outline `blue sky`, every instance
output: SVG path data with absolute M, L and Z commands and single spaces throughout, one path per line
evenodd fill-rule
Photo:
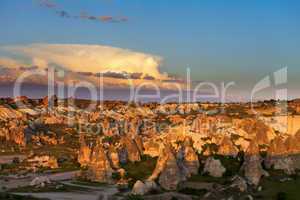
M 52 0 L 59 8 L 65 10 L 73 15 L 78 15 L 82 12 L 97 16 L 103 15 L 112 16 L 126 16 L 128 21 L 119 23 L 99 22 L 91 20 L 81 20 L 58 17 L 53 10 L 39 5 L 39 1 L 0 0 L 0 22 L 1 26 L 0 37 L 0 45 L 40 43 L 81 44 L 96 44 L 113 46 L 158 55 L 164 59 L 160 69 L 169 73 L 184 76 L 186 67 L 191 67 L 193 80 L 229 80 L 250 82 L 258 79 L 262 76 L 284 66 L 288 66 L 291 83 L 295 82 L 300 70 L 300 50 L 300 2 L 295 0 L 167 0 L 87 0 L 83 1 L 75 0 Z

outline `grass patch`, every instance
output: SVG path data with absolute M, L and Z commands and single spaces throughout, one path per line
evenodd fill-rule
M 295 180 L 283 182 L 272 180 L 274 179 L 264 178 L 261 183 L 263 189 L 261 192 L 257 192 L 254 197 L 258 196 L 257 197 L 262 199 L 266 199 L 285 200 L 299 200 L 300 198 L 300 189 L 299 191 L 300 185 L 300 179 L 296 178 Z
M 121 165 L 123 166 L 121 167 L 125 169 L 127 173 L 126 176 L 127 178 L 131 179 L 129 186 L 131 186 L 138 180 L 144 180 L 151 176 L 153 171 L 154 171 L 156 164 L 156 158 L 152 158 L 148 156 L 142 156 L 142 160 L 139 162 L 134 163 L 130 162 L 128 162 L 127 164 Z
M 48 200 L 46 199 L 43 198 L 43 199 L 31 197 L 32 196 L 24 196 L 11 194 L 3 192 L 0 192 L 0 200 Z
M 226 177 L 222 177 L 218 178 L 212 177 L 208 175 L 204 174 L 205 175 L 197 174 L 199 175 L 194 175 L 190 178 L 187 180 L 190 182 L 206 182 L 213 183 L 226 184 L 228 180 Z
M 178 192 L 183 194 L 197 196 L 202 196 L 206 194 L 207 190 L 203 189 L 197 190 L 198 189 L 186 188 L 182 188 L 184 189 L 180 189 Z

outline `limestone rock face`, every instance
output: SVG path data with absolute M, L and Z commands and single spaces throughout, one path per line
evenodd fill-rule
M 110 146 L 108 152 L 108 156 L 110 160 L 111 164 L 111 165 L 114 169 L 118 169 L 120 168 L 119 155 L 117 151 L 114 147 L 115 146 Z
M 82 167 L 86 166 L 90 163 L 91 151 L 90 147 L 88 146 L 87 145 L 85 141 L 83 133 L 82 135 L 81 133 L 79 141 L 80 143 L 80 148 L 78 156 L 78 161 Z
M 58 144 L 58 140 L 54 137 L 53 137 L 46 135 L 45 136 L 42 132 L 42 134 L 34 135 L 31 136 L 31 139 L 34 143 L 38 144 L 36 143 L 41 144 L 56 145 Z
M 200 165 L 199 161 L 198 156 L 194 150 L 192 146 L 192 142 L 190 139 L 186 139 L 186 140 L 184 143 L 184 144 L 181 149 L 182 153 L 182 158 L 183 164 L 187 170 L 189 175 L 194 175 L 198 174 L 198 170 L 200 166 Z
M 252 140 L 250 144 L 249 145 L 247 152 L 246 150 L 243 166 L 245 176 L 249 183 L 255 186 L 257 186 L 259 183 L 262 176 L 268 176 L 268 173 L 264 170 L 263 169 L 261 164 L 262 160 L 259 153 L 259 148 L 257 143 L 256 140 Z
M 87 179 L 91 180 L 92 181 L 109 183 L 112 182 L 112 176 L 113 170 L 110 165 L 110 162 L 100 141 L 94 148 L 91 157 L 91 161 L 88 167 Z
M 177 162 L 175 156 L 171 156 L 167 162 L 165 167 L 163 171 L 161 173 L 159 177 L 159 183 L 163 189 L 164 188 L 166 190 L 176 190 L 178 185 L 181 181 L 182 179 L 180 174 L 180 170 L 177 164 Z
M 268 155 L 270 156 L 274 156 L 285 155 L 287 152 L 286 145 L 285 147 L 284 140 L 279 136 L 277 137 L 273 140 L 272 141 L 269 148 L 268 149 Z
M 45 167 L 43 168 L 49 168 L 53 169 L 58 168 L 57 158 L 56 160 L 56 158 L 52 156 L 45 155 L 43 156 L 36 156 L 27 160 L 28 164 L 29 162 L 30 164 L 33 168 Z
M 247 137 L 245 138 L 252 139 L 256 138 L 257 143 L 260 145 L 264 144 L 268 144 L 275 136 L 273 129 L 272 129 L 263 122 L 259 120 L 253 119 L 248 119 L 244 120 L 241 120 L 236 123 L 237 127 L 242 129 L 248 134 L 243 136 Z
M 128 153 L 125 147 L 122 147 L 117 150 L 118 152 L 119 162 L 122 164 L 126 164 L 128 160 Z
M 267 152 L 267 157 L 264 162 L 266 167 L 269 168 L 273 167 L 274 169 L 283 170 L 286 174 L 290 175 L 295 173 L 295 169 L 297 168 L 296 163 L 292 157 L 296 157 L 293 155 L 298 153 L 298 142 L 295 138 L 294 136 L 289 136 L 285 141 L 281 138 L 280 137 L 276 137 L 271 143 L 269 148 Z
M 162 188 L 166 190 L 176 190 L 176 189 L 178 185 L 182 180 L 182 178 L 180 170 L 177 164 L 177 160 L 170 144 L 166 144 L 161 148 L 160 155 L 157 161 L 156 167 L 153 173 L 149 179 L 147 180 L 153 181 L 159 178 L 159 183 Z
M 207 172 L 210 176 L 215 177 L 222 177 L 223 175 L 226 171 L 225 167 L 223 167 L 222 162 L 221 164 L 220 160 L 214 159 L 213 157 L 209 157 L 205 162 L 205 164 L 203 172 L 205 173 Z
M 286 137 L 285 144 L 286 150 L 289 155 L 292 155 L 299 154 L 300 150 L 300 144 L 299 140 L 300 138 L 296 137 L 298 136 L 292 136 L 292 135 L 287 138 Z
M 0 131 L 0 139 L 2 136 L 5 140 L 5 141 L 14 143 L 21 147 L 25 147 L 26 145 L 25 131 L 24 133 L 25 128 L 27 127 L 21 124 L 16 120 L 10 120 L 6 125 L 6 127 L 1 128 Z
M 231 156 L 236 157 L 238 153 L 238 151 L 237 147 L 235 147 L 233 143 L 229 137 L 228 136 L 224 136 L 219 146 L 218 153 L 220 155 Z
M 159 156 L 159 150 L 160 146 L 158 142 L 157 142 L 152 139 L 147 141 L 144 144 L 144 154 L 147 155 L 152 156 L 150 157 L 155 157 Z
M 137 134 L 134 138 L 134 140 L 136 144 L 136 146 L 137 146 L 140 153 L 142 156 L 144 149 L 143 145 L 143 141 L 142 137 L 141 137 L 138 135 Z
M 141 157 L 139 149 L 135 141 L 128 137 L 123 137 L 121 140 L 121 144 L 123 145 L 127 152 L 128 160 L 132 162 L 139 162 L 141 159 Z
M 291 175 L 291 174 L 295 174 L 294 162 L 291 157 L 284 157 L 286 156 L 275 159 L 277 158 L 274 158 L 272 160 L 272 164 L 274 169 L 279 170 L 283 170 L 286 174 Z

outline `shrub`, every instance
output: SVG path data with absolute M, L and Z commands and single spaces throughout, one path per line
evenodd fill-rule
M 126 195 L 125 200 L 143 200 L 143 197 L 140 195 L 134 195 L 132 194 L 127 196 Z
M 286 200 L 287 198 L 287 194 L 284 192 L 278 192 L 276 196 L 276 199 L 279 200 Z

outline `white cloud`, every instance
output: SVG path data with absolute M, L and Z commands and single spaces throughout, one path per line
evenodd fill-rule
M 161 61 L 161 57 L 145 53 L 137 52 L 131 50 L 99 45 L 68 44 L 29 44 L 31 45 L 13 46 L 9 46 L 1 47 L 1 49 L 17 55 L 24 58 L 27 58 L 32 65 L 36 65 L 40 67 L 46 68 L 48 64 L 53 63 L 71 71 L 82 72 L 92 72 L 94 73 L 110 71 L 116 72 L 141 73 L 145 74 L 158 78 L 166 77 L 159 71 L 159 66 Z M 15 65 L 22 64 L 21 62 L 10 58 L 3 59 L 3 64 L 10 63 L 10 67 L 15 67 Z
M 5 57 L 0 57 L 0 66 L 3 66 L 9 68 L 14 68 L 22 66 L 25 66 L 25 64 L 14 59 Z

